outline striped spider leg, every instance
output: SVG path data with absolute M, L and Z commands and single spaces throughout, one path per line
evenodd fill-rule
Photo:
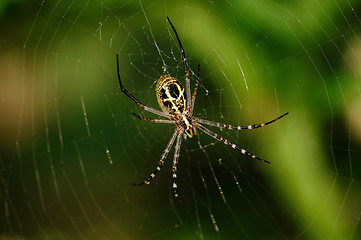
M 196 127 L 198 128 L 205 133 L 219 141 L 223 142 L 225 144 L 230 146 L 234 149 L 238 150 L 239 151 L 243 154 L 249 156 L 262 162 L 269 163 L 271 163 L 270 162 L 260 158 L 251 153 L 244 149 L 232 143 L 226 139 L 220 136 L 212 131 L 201 125 L 199 123 L 207 124 L 207 125 L 228 129 L 233 130 L 254 129 L 256 128 L 263 127 L 274 122 L 287 115 L 288 113 L 288 112 L 272 120 L 265 123 L 259 124 L 253 124 L 245 126 L 233 126 L 228 124 L 224 124 L 216 122 L 212 122 L 204 119 L 194 118 L 194 122 L 197 122 Z
M 191 102 L 190 113 L 192 116 L 193 114 L 193 112 L 195 100 L 196 95 L 199 83 L 200 73 L 200 64 L 198 64 L 198 70 L 197 77 L 194 89 L 192 96 Z
M 220 123 L 216 122 L 212 122 L 207 120 L 202 119 L 198 119 L 198 122 L 208 125 L 216 127 L 228 129 L 232 130 L 236 130 L 253 129 L 263 127 L 272 123 L 282 118 L 288 114 L 290 112 L 286 112 L 286 113 L 272 120 L 265 123 L 259 124 L 253 124 L 245 126 L 234 126 L 227 124 Z
M 164 162 L 175 140 L 177 135 L 179 136 L 176 131 L 175 131 L 172 136 L 172 137 L 169 142 L 161 157 L 161 158 L 157 167 L 150 175 L 146 180 L 142 182 L 137 184 L 133 184 L 133 185 L 138 186 L 145 184 L 149 184 L 150 182 L 156 175 L 161 169 L 164 164 Z M 160 120 L 158 119 L 148 119 L 151 120 Z M 149 120 L 147 119 L 141 119 L 144 120 Z

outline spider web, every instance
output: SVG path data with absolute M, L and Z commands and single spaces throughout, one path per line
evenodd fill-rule
M 356 1 L 227 1 L 220 3 L 209 1 L 85 1 L 43 0 L 43 1 L 0 3 L 0 67 L 1 195 L 0 226 L 2 239 L 242 239 L 359 239 L 361 235 L 360 220 L 361 99 L 360 80 L 361 69 L 360 4 Z M 117 76 L 115 54 L 120 56 L 120 74 L 126 88 L 144 104 L 159 109 L 154 91 L 159 75 L 170 74 L 184 83 L 184 73 L 178 45 L 173 32 L 166 20 L 166 16 L 170 17 L 182 41 L 191 73 L 192 91 L 197 73 L 197 63 L 201 65 L 199 86 L 193 116 L 234 125 L 244 125 L 266 122 L 286 112 L 291 112 L 288 116 L 266 127 L 253 130 L 233 131 L 209 127 L 214 132 L 260 157 L 270 161 L 270 165 L 256 161 L 200 132 L 192 138 L 182 141 L 178 172 L 178 190 L 183 202 L 179 203 L 171 192 L 171 164 L 174 151 L 173 147 L 163 168 L 149 186 L 135 187 L 130 184 L 144 181 L 154 169 L 174 130 L 174 125 L 152 123 L 136 119 L 131 113 L 154 118 L 152 114 L 143 111 L 120 91 Z

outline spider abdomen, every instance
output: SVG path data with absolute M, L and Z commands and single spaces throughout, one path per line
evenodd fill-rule
M 182 113 L 186 107 L 186 101 L 184 93 L 184 88 L 177 79 L 167 75 L 164 75 L 159 78 L 156 88 L 156 93 L 158 102 L 163 112 L 171 114 L 176 113 Z

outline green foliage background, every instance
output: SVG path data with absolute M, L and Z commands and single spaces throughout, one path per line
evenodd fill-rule
M 1 198 L 0 239 L 244 239 L 326 239 L 360 239 L 361 121 L 361 106 L 360 77 L 361 72 L 360 15 L 361 4 L 356 1 L 214 1 L 62 1 L 48 0 L 44 1 L 5 1 L 0 3 L 0 64 Z M 288 116 L 267 129 L 252 133 L 233 133 L 214 130 L 272 162 L 270 166 L 255 163 L 202 136 L 183 141 L 181 157 L 185 161 L 179 174 L 179 190 L 184 194 L 184 203 L 175 202 L 170 191 L 170 168 L 171 156 L 155 183 L 140 189 L 132 187 L 129 183 L 143 178 L 153 169 L 172 132 L 168 126 L 155 126 L 133 119 L 131 112 L 142 113 L 132 102 L 120 93 L 116 76 L 115 53 L 120 55 L 121 74 L 127 88 L 146 104 L 157 106 L 154 94 L 155 81 L 162 73 L 163 60 L 167 64 L 169 72 L 181 79 L 183 75 L 177 43 L 165 19 L 167 15 L 171 17 L 186 50 L 190 67 L 195 71 L 197 64 L 201 64 L 201 86 L 197 97 L 196 116 L 232 124 L 262 122 L 289 111 Z M 223 201 L 208 162 L 212 164 L 228 201 Z M 209 181 L 206 192 L 199 174 Z M 238 178 L 242 191 L 236 187 L 233 177 Z M 204 153 L 200 146 L 207 146 Z M 221 157 L 223 164 L 216 164 Z M 216 226 L 212 220 L 214 214 Z

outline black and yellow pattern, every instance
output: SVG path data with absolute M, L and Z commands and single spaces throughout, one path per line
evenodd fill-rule
M 182 113 L 186 107 L 186 101 L 184 93 L 184 88 L 177 79 L 167 75 L 164 75 L 159 78 L 156 88 L 156 92 L 157 98 L 159 105 L 164 113 L 172 114 L 175 113 Z

